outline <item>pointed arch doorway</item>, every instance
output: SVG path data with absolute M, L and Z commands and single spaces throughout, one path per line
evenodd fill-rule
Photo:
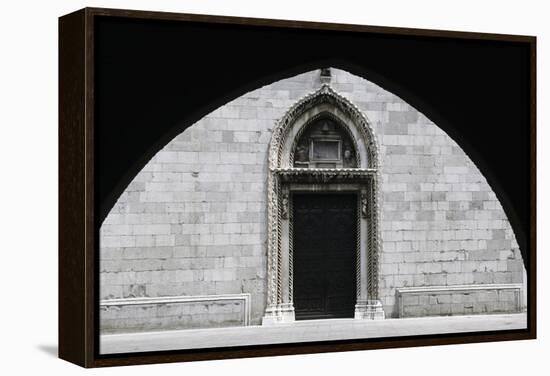
M 353 104 L 325 84 L 317 91 L 303 98 L 291 107 L 274 129 L 269 152 L 268 199 L 268 278 L 267 307 L 262 322 L 266 325 L 303 319 L 351 317 L 359 319 L 384 319 L 384 312 L 378 297 L 378 173 L 377 151 L 375 138 L 366 118 Z

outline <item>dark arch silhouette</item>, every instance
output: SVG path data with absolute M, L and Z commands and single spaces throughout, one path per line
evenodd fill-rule
M 95 120 L 96 230 L 100 226 L 119 196 L 144 165 L 171 139 L 204 116 L 227 102 L 261 86 L 310 70 L 330 66 L 361 76 L 395 94 L 424 114 L 458 143 L 481 171 L 499 199 L 512 225 L 525 263 L 529 263 L 529 199 L 530 140 L 529 136 L 530 46 L 526 42 L 493 41 L 468 39 L 395 35 L 380 33 L 358 33 L 230 24 L 214 24 L 107 17 L 96 17 L 95 52 Z

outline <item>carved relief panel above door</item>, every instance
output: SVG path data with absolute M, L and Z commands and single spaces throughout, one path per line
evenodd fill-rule
M 297 139 L 293 152 L 294 159 L 293 166 L 300 168 L 354 168 L 358 166 L 356 149 L 352 139 L 347 131 L 339 122 L 327 115 L 319 117 L 306 126 L 302 133 Z

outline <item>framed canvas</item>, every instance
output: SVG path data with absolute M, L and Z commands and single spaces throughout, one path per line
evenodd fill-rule
M 535 37 L 122 10 L 86 8 L 59 18 L 59 358 L 88 367 L 528 339 L 536 338 Z

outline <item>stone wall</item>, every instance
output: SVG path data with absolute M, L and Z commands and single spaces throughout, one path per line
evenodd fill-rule
M 219 108 L 176 137 L 147 164 L 123 193 L 101 227 L 100 236 L 100 296 L 103 300 L 142 297 L 213 295 L 249 293 L 251 297 L 251 324 L 259 324 L 265 308 L 266 291 L 266 209 L 267 149 L 275 122 L 301 97 L 320 88 L 319 71 L 311 71 L 255 90 Z M 332 87 L 359 107 L 371 121 L 379 143 L 381 174 L 381 216 L 380 295 L 387 317 L 397 316 L 396 291 L 397 287 L 506 283 L 523 282 L 521 257 L 512 230 L 498 201 L 483 176 L 455 142 L 423 115 L 394 95 L 367 81 L 343 71 L 333 69 Z

